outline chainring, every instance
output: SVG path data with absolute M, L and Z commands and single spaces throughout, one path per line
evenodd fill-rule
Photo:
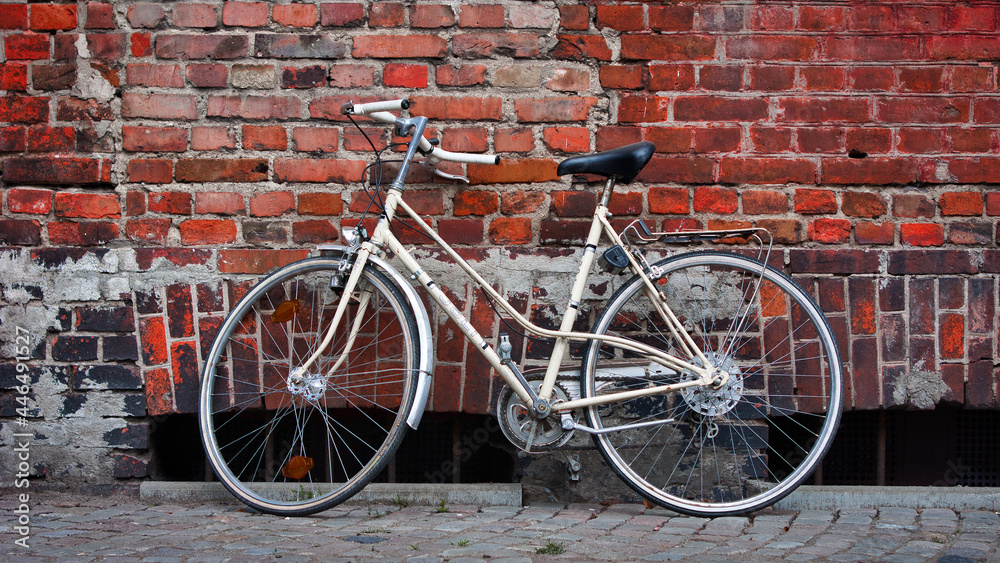
M 537 453 L 557 449 L 572 439 L 573 431 L 564 431 L 561 426 L 559 415 L 554 413 L 543 419 L 536 419 L 531 414 L 531 410 L 510 387 L 505 387 L 497 402 L 496 413 L 502 431 L 511 443 L 527 453 Z M 550 404 L 554 405 L 569 400 L 569 394 L 557 383 L 554 388 Z M 542 378 L 528 379 L 528 385 L 537 395 L 542 385 Z

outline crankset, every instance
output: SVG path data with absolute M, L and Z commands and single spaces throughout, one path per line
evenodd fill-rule
M 496 412 L 501 429 L 510 442 L 527 453 L 537 453 L 557 449 L 569 441 L 573 434 L 572 430 L 564 430 L 559 417 L 555 414 L 542 418 L 537 418 L 533 415 L 532 410 L 511 388 L 506 387 L 497 402 Z M 550 401 L 552 405 L 569 400 L 569 394 L 557 383 Z M 542 378 L 527 380 L 529 386 L 537 395 L 542 387 Z

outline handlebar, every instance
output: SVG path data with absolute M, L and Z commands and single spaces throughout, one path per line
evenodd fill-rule
M 359 104 L 348 102 L 342 106 L 341 111 L 344 115 L 355 115 L 366 116 L 373 120 L 391 124 L 395 123 L 398 117 L 389 111 L 400 111 L 409 109 L 411 102 L 406 99 L 400 99 Z M 421 137 L 419 141 L 419 148 L 432 166 L 442 161 L 470 164 L 498 165 L 500 161 L 499 156 L 483 154 L 464 153 L 447 151 L 434 146 L 425 138 Z

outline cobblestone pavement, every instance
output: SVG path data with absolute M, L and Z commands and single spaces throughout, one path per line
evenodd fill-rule
M 458 562 L 481 561 L 525 562 L 554 559 L 572 561 L 862 561 L 959 563 L 973 561 L 1000 563 L 998 514 L 994 512 L 896 508 L 787 512 L 768 510 L 752 516 L 709 519 L 687 517 L 638 504 L 600 505 L 536 505 L 522 507 L 430 506 L 341 506 L 311 517 L 291 519 L 253 513 L 235 504 L 145 505 L 135 496 L 120 494 L 100 498 L 35 492 L 26 511 L 11 493 L 0 499 L 0 561 L 66 561 L 217 562 L 230 561 L 369 561 Z M 28 517 L 27 537 L 18 528 Z

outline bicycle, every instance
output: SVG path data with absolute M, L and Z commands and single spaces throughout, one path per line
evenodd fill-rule
M 344 104 L 343 114 L 392 125 L 398 137 L 410 138 L 393 184 L 370 199 L 380 215 L 370 235 L 362 223 L 342 231 L 348 245 L 321 245 L 321 254 L 281 267 L 248 289 L 225 320 L 207 358 L 200 395 L 199 427 L 210 464 L 225 487 L 254 510 L 281 515 L 304 515 L 327 509 L 351 497 L 383 471 L 409 427 L 417 428 L 427 400 L 434 356 L 429 316 L 411 281 L 421 285 L 506 383 L 494 409 L 504 435 L 528 453 L 558 449 L 578 431 L 589 434 L 611 469 L 646 500 L 689 515 L 716 516 L 749 513 L 786 497 L 818 467 L 831 442 L 840 419 L 843 375 L 838 345 L 826 319 L 809 294 L 784 273 L 767 265 L 771 242 L 761 230 L 652 232 L 640 218 L 619 232 L 612 228 L 608 206 L 615 184 L 632 182 L 654 153 L 652 142 L 562 160 L 556 173 L 597 175 L 606 178 L 559 330 L 544 329 L 526 319 L 403 200 L 407 171 L 418 154 L 432 167 L 442 162 L 498 165 L 498 156 L 445 152 L 423 136 L 428 120 L 420 116 L 403 117 L 408 100 Z M 506 333 L 494 347 L 475 329 L 393 233 L 401 222 L 424 233 L 486 294 L 493 305 L 530 337 L 551 340 L 553 352 L 545 370 L 519 370 Z M 610 297 L 588 333 L 572 330 L 593 263 L 612 276 L 630 275 Z M 759 243 L 756 257 L 714 250 L 683 251 L 650 264 L 643 249 L 658 242 L 734 241 Z M 579 368 L 566 364 L 571 344 L 583 347 Z M 392 254 L 410 279 L 388 263 Z M 603 236 L 609 245 L 596 255 Z M 397 211 L 413 224 L 398 221 Z

